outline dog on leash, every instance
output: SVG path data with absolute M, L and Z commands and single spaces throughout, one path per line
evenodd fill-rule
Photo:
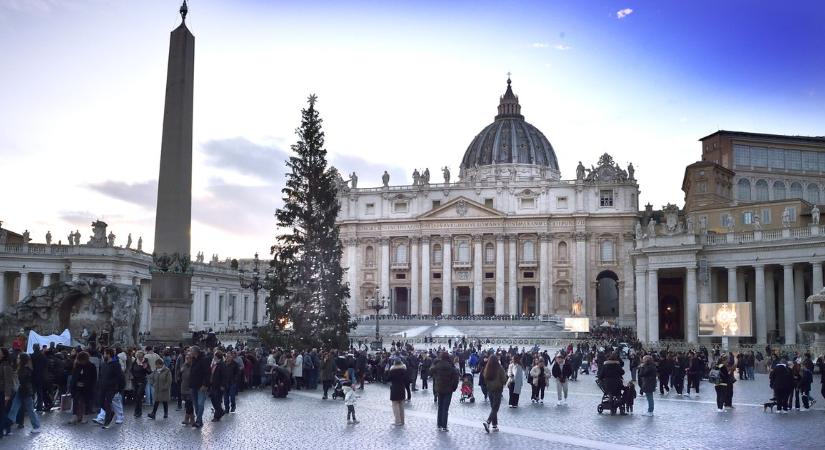
M 769 408 L 771 413 L 773 412 L 773 408 L 777 405 L 777 403 L 773 397 L 770 401 L 763 404 L 763 412 L 767 412 Z

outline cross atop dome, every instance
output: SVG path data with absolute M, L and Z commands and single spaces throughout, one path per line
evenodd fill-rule
M 520 111 L 520 105 L 518 101 L 518 97 L 513 93 L 511 86 L 511 73 L 508 71 L 507 86 L 506 91 L 502 97 L 500 97 L 500 103 L 498 107 L 498 115 L 494 118 L 497 120 L 503 118 L 518 118 L 523 120 L 524 118 Z

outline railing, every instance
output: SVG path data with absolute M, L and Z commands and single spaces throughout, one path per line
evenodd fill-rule
M 749 231 L 734 233 L 715 234 L 699 235 L 699 243 L 710 246 L 714 245 L 737 244 L 749 244 L 764 241 L 774 241 L 786 239 L 800 239 L 821 236 L 825 237 L 825 225 L 815 229 L 809 226 L 786 229 L 778 229 L 759 231 L 760 232 Z
M 754 233 L 751 231 L 746 232 L 736 233 L 734 236 L 734 242 L 739 243 L 746 243 L 753 242 L 754 240 Z
M 791 232 L 791 236 L 798 239 L 799 238 L 810 237 L 811 235 L 811 231 L 810 227 L 804 227 L 802 228 L 795 228 L 790 230 Z
M 765 241 L 779 240 L 782 239 L 782 230 L 778 229 L 776 230 L 772 230 L 762 231 L 762 240 Z
M 524 260 L 519 260 L 519 267 L 535 267 L 538 265 L 538 261 L 534 259 L 522 259 Z
M 408 263 L 410 262 L 401 262 L 395 261 L 390 263 L 392 264 L 390 265 L 392 270 L 404 270 L 409 269 L 410 264 Z
M 452 264 L 454 268 L 467 268 L 471 267 L 471 262 L 469 261 L 465 261 L 455 260 Z

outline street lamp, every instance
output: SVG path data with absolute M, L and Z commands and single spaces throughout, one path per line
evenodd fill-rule
M 252 289 L 254 294 L 253 301 L 253 317 L 252 324 L 253 328 L 256 328 L 258 324 L 258 291 L 262 289 L 267 289 L 270 287 L 271 277 L 271 270 L 267 270 L 264 279 L 260 278 L 258 253 L 255 253 L 253 264 L 253 269 L 251 273 L 251 280 L 247 283 L 243 280 L 246 273 L 243 269 L 239 268 L 238 274 L 239 278 L 239 282 L 242 289 Z
M 380 295 L 380 293 L 377 289 L 373 294 L 373 298 L 366 298 L 366 307 L 369 309 L 374 309 L 376 313 L 376 323 L 375 342 L 378 346 L 381 343 L 379 329 L 379 314 L 381 310 L 387 308 L 388 304 L 389 297 Z

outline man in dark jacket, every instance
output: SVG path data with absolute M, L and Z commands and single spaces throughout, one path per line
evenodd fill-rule
M 226 413 L 234 413 L 236 408 L 236 397 L 239 386 L 241 386 L 243 379 L 243 366 L 239 364 L 237 353 L 233 351 L 229 353 L 229 357 L 225 363 L 226 381 L 226 388 L 223 394 L 223 408 Z
M 202 418 L 209 384 L 210 374 L 210 362 L 203 354 L 198 346 L 191 346 L 189 350 L 192 360 L 189 378 L 189 386 L 192 392 L 192 398 L 195 410 L 196 420 L 193 426 L 198 429 L 203 426 Z
M 777 404 L 777 413 L 787 413 L 791 408 L 790 400 L 793 389 L 794 380 L 792 371 L 787 367 L 785 359 L 774 367 L 769 376 L 770 382 L 770 386 L 773 390 L 774 394 L 774 398 Z
M 360 383 L 359 390 L 363 390 L 366 376 L 367 368 L 367 358 L 365 352 L 359 351 L 355 360 L 355 364 L 354 366 L 357 379 Z
M 101 368 L 101 377 L 100 390 L 103 394 L 103 400 L 102 405 L 105 412 L 105 419 L 102 425 L 104 429 L 108 428 L 114 416 L 113 399 L 115 395 L 122 391 L 125 387 L 125 378 L 118 359 L 113 349 L 107 348 L 104 352 L 104 363 Z
M 417 378 L 419 367 L 419 361 L 418 356 L 413 353 L 409 357 L 406 364 L 406 368 L 410 385 L 413 392 L 418 390 L 416 386 Z M 408 393 L 407 400 L 409 401 L 411 396 Z
M 50 411 L 53 405 L 51 400 L 47 394 L 46 388 L 47 359 L 41 350 L 38 343 L 33 346 L 32 362 L 33 370 L 33 387 L 36 394 L 35 409 L 38 411 Z
M 639 388 L 642 394 L 646 397 L 648 404 L 648 409 L 645 415 L 649 416 L 653 416 L 654 406 L 653 394 L 656 389 L 656 377 L 657 373 L 655 363 L 654 363 L 651 355 L 645 355 L 642 359 L 642 363 L 638 371 Z
M 423 391 L 428 389 L 428 379 L 430 375 L 430 369 L 432 364 L 432 360 L 429 355 L 425 355 L 422 359 L 420 365 L 420 375 L 422 379 L 422 387 Z
M 704 374 L 705 364 L 699 355 L 690 351 L 687 370 L 688 387 L 687 385 L 687 397 L 690 398 L 691 387 L 695 388 L 695 397 L 699 398 L 699 388 L 700 382 Z
M 224 360 L 222 351 L 216 351 L 210 366 L 211 370 L 209 380 L 209 393 L 214 411 L 212 422 L 218 422 L 225 413 L 222 404 L 222 399 L 228 383 L 228 370 Z
M 660 395 L 665 395 L 665 391 L 669 395 L 670 389 L 669 383 L 673 368 L 673 363 L 668 354 L 658 363 L 657 371 L 659 380 L 659 385 Z
M 437 397 L 438 408 L 437 425 L 439 431 L 448 431 L 447 427 L 449 406 L 451 401 L 452 393 L 458 388 L 459 376 L 458 372 L 451 362 L 449 353 L 443 351 L 439 356 L 438 360 L 431 366 L 430 373 L 433 377 L 434 391 Z

